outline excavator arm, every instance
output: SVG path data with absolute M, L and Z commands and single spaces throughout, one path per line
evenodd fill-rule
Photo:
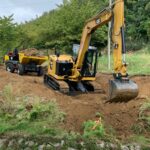
M 107 8 L 105 9 L 98 14 L 98 15 L 87 21 L 85 26 L 83 30 L 82 37 L 81 39 L 79 52 L 76 65 L 77 69 L 81 69 L 82 67 L 85 54 L 89 47 L 90 42 L 92 33 L 98 28 L 107 23 L 111 20 L 112 16 L 112 12 L 110 8 Z

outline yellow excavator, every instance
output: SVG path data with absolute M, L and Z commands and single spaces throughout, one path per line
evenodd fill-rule
M 113 48 L 114 71 L 113 75 L 114 79 L 109 81 L 109 92 L 108 99 L 113 101 L 118 100 L 122 101 L 123 100 L 129 100 L 137 97 L 138 93 L 138 88 L 137 84 L 133 81 L 129 79 L 127 71 L 127 65 L 125 59 L 126 47 L 125 49 L 124 28 L 125 24 L 124 23 L 124 0 L 114 0 L 112 6 L 106 8 L 100 12 L 94 17 L 87 21 L 84 27 L 77 57 L 76 59 L 69 55 L 61 55 L 58 53 L 54 55 L 49 55 L 49 61 L 48 72 L 44 76 L 44 83 L 56 90 L 64 91 L 68 88 L 69 91 L 80 91 L 85 92 L 90 91 L 94 91 L 94 87 L 90 82 L 95 80 L 96 76 L 97 61 L 98 53 L 97 49 L 90 49 L 89 47 L 92 33 L 97 29 L 102 26 L 106 24 L 110 21 L 112 21 L 112 32 L 111 36 Z

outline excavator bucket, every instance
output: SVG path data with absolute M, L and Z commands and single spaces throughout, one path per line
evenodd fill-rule
M 109 83 L 109 101 L 113 102 L 115 101 L 117 102 L 128 101 L 136 97 L 137 97 L 138 93 L 138 87 L 136 83 L 131 80 L 125 81 L 123 81 L 115 79 L 116 80 L 110 80 Z

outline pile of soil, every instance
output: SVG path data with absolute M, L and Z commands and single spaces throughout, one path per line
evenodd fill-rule
M 31 75 L 25 76 L 18 76 L 16 73 L 12 74 L 5 71 L 4 68 L 0 66 L 0 92 L 4 87 L 4 86 L 10 83 L 13 87 L 14 91 L 19 93 L 21 95 L 32 95 L 39 96 L 48 100 L 56 100 L 60 107 L 66 114 L 66 119 L 63 126 L 66 130 L 70 131 L 83 132 L 83 128 L 82 126 L 84 121 L 91 120 L 97 120 L 96 113 L 100 113 L 104 121 L 106 127 L 108 131 L 113 129 L 119 139 L 125 139 L 133 134 L 131 127 L 137 123 L 139 113 L 139 109 L 144 102 L 148 100 L 145 99 L 150 98 L 150 76 L 138 76 L 132 77 L 132 80 L 136 81 L 139 87 L 139 94 L 138 98 L 131 100 L 127 102 L 115 102 L 111 103 L 107 102 L 107 95 L 106 95 L 108 88 L 108 80 L 113 76 L 104 74 L 98 74 L 97 79 L 94 83 L 97 90 L 93 93 L 82 94 L 70 95 L 72 96 L 61 94 L 63 93 L 58 92 L 46 87 L 43 83 L 43 77 L 39 77 Z
M 21 50 L 22 53 L 25 53 L 25 55 L 32 56 L 42 56 L 44 54 L 42 52 L 37 50 L 38 49 L 32 48 L 28 48 L 30 49 Z

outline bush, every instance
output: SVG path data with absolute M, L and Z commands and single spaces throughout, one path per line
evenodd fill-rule
M 103 125 L 101 121 L 101 119 L 97 121 L 92 121 L 90 120 L 84 123 L 84 132 L 83 137 L 88 138 L 95 138 L 93 137 L 98 138 L 103 138 L 105 134 L 105 130 Z
M 61 133 L 61 131 L 59 128 L 65 117 L 65 115 L 59 108 L 57 104 L 54 100 L 49 101 L 43 100 L 42 101 L 40 97 L 31 96 L 31 97 L 27 96 L 21 97 L 15 95 L 13 91 L 13 89 L 11 85 L 7 85 L 4 89 L 1 94 L 3 101 L 2 99 L 2 103 L 0 106 L 0 123 L 1 121 L 0 128 L 0 133 L 4 133 L 9 131 L 20 132 L 24 132 L 32 135 L 39 134 L 56 135 Z

